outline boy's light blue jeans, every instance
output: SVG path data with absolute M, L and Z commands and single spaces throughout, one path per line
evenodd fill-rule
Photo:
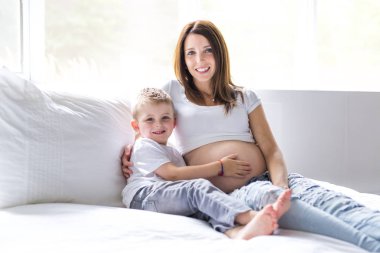
M 341 194 L 321 187 L 309 179 L 305 178 L 298 174 L 293 173 L 289 175 L 289 185 L 292 190 L 292 202 L 289 211 L 280 219 L 279 224 L 282 228 L 309 232 L 328 236 L 352 243 L 371 252 L 380 252 L 380 211 L 372 210 Z M 275 201 L 283 189 L 272 184 L 267 173 L 262 176 L 254 178 L 245 186 L 232 192 L 230 196 L 243 201 L 250 207 L 255 210 L 259 210 L 264 206 Z
M 156 182 L 152 185 L 141 188 L 135 195 L 130 205 L 130 208 L 185 216 L 189 216 L 208 221 L 214 229 L 220 232 L 224 232 L 229 229 L 235 227 L 235 218 L 237 214 L 252 210 L 243 201 L 237 200 L 223 192 L 207 180 L 203 179 L 196 179 L 194 180 L 168 181 L 162 182 Z

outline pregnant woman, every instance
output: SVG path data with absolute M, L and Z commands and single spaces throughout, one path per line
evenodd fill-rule
M 208 21 L 195 21 L 186 25 L 181 32 L 175 51 L 174 69 L 177 79 L 168 83 L 164 88 L 172 98 L 176 112 L 175 146 L 180 151 L 188 165 L 197 165 L 211 162 L 233 153 L 238 155 L 238 159 L 250 162 L 252 173 L 243 178 L 220 176 L 216 175 L 207 179 L 220 189 L 245 203 L 255 210 L 259 210 L 267 204 L 274 202 L 284 189 L 291 188 L 293 193 L 291 208 L 279 221 L 280 227 L 325 235 L 350 242 L 372 252 L 380 252 L 380 212 L 369 209 L 343 195 L 323 188 L 312 181 L 297 174 L 288 174 L 284 159 L 267 122 L 261 101 L 253 91 L 235 85 L 231 79 L 228 50 L 222 35 L 215 25 Z M 123 158 L 123 170 L 126 177 L 131 175 L 129 158 L 130 148 L 126 148 Z

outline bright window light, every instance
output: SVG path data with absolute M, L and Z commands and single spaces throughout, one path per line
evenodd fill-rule
M 0 40 L 0 66 L 3 65 L 8 66 L 8 68 L 12 70 L 17 72 L 21 72 L 22 53 L 21 46 L 21 21 L 20 2 L 18 1 L 0 0 Z
M 24 19 L 25 28 L 30 30 L 30 58 L 29 67 L 24 67 L 38 84 L 48 89 L 103 96 L 134 96 L 141 87 L 150 86 L 160 87 L 174 77 L 172 64 L 173 52 L 180 30 L 187 22 L 199 19 L 209 19 L 219 27 L 224 35 L 230 51 L 232 75 L 236 84 L 255 89 L 306 90 L 380 91 L 380 14 L 380 0 L 234 0 L 93 0 L 23 0 L 28 5 L 29 19 Z M 13 10 L 12 22 L 4 21 L 2 7 L 0 19 L 0 27 L 14 35 L 5 37 L 3 31 L 0 40 L 0 58 L 7 57 L 5 62 L 14 66 L 19 52 L 18 36 L 13 27 L 19 27 L 17 12 Z M 18 1 L 10 0 L 0 0 L 7 8 Z M 12 8 L 17 10 L 17 3 Z

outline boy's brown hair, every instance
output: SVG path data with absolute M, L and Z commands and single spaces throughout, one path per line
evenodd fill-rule
M 140 110 L 143 105 L 151 103 L 155 104 L 164 103 L 172 106 L 174 113 L 174 106 L 171 98 L 170 95 L 163 90 L 158 88 L 145 88 L 140 91 L 140 92 L 137 97 L 137 100 L 134 106 L 133 111 L 133 117 L 136 121 Z

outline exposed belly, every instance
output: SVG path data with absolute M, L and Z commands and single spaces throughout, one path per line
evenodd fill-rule
M 221 142 L 210 143 L 194 150 L 186 154 L 184 157 L 188 165 L 198 165 L 216 161 L 230 154 L 237 154 L 239 159 L 250 163 L 252 170 L 250 174 L 243 178 L 229 177 L 216 176 L 209 179 L 213 184 L 225 192 L 229 193 L 236 189 L 241 187 L 247 183 L 252 177 L 258 176 L 265 172 L 266 166 L 264 158 L 259 148 L 255 144 L 239 141 L 219 141 Z

